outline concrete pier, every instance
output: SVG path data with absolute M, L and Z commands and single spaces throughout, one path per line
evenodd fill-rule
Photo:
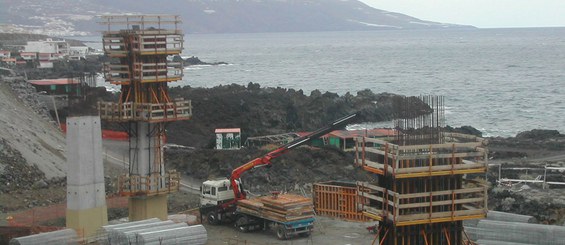
M 66 219 L 67 227 L 76 230 L 78 234 L 88 237 L 94 235 L 97 229 L 108 223 L 105 195 L 101 131 L 100 117 L 96 116 L 82 116 L 80 117 L 71 117 L 67 118 L 67 135 L 66 140 L 67 148 L 67 210 Z

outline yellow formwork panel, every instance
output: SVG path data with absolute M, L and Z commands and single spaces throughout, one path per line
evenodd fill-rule
M 429 219 L 421 220 L 407 221 L 397 222 L 393 224 L 398 227 L 402 226 L 406 226 L 424 224 L 442 223 L 447 222 L 461 221 L 466 220 L 477 219 L 481 219 L 486 218 L 486 214 L 481 214 L 477 215 L 460 216 L 441 218 Z
M 97 229 L 107 224 L 108 222 L 107 208 L 108 207 L 104 206 L 99 207 L 81 210 L 74 210 L 66 209 L 66 226 L 77 231 L 77 233 L 82 234 L 86 238 L 95 236 Z
M 480 173 L 484 173 L 486 172 L 486 168 L 479 168 L 475 169 L 453 170 L 440 171 L 430 172 L 411 173 L 405 174 L 395 174 L 394 176 L 399 179 L 406 178 L 428 177 L 433 176 L 438 176 L 467 174 Z
M 158 218 L 162 220 L 167 220 L 168 214 L 167 195 L 155 195 L 157 196 L 137 197 L 133 197 L 129 198 L 128 207 L 129 205 L 129 220 L 134 221 L 143 220 L 151 218 Z

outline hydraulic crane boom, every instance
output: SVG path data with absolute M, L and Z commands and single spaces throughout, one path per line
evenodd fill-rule
M 239 200 L 246 198 L 246 193 L 242 190 L 238 184 L 238 181 L 243 173 L 254 168 L 270 165 L 272 159 L 276 158 L 294 148 L 310 142 L 315 139 L 343 126 L 356 116 L 358 114 L 351 114 L 333 122 L 329 125 L 297 139 L 274 150 L 261 157 L 254 159 L 239 167 L 233 170 L 229 180 L 235 197 L 233 201 L 225 204 L 226 206 Z

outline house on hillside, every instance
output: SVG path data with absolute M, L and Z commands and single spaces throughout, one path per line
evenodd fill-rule
M 24 47 L 24 52 L 49 53 L 54 54 L 68 55 L 69 53 L 69 45 L 66 41 L 62 40 L 53 40 L 49 38 L 45 40 L 35 41 L 28 41 L 26 45 Z
M 241 129 L 239 128 L 219 128 L 215 130 L 216 138 L 216 149 L 230 150 L 234 150 L 242 148 L 241 147 Z
M 85 59 L 88 54 L 89 56 L 89 47 L 85 46 L 71 46 L 73 47 L 69 47 L 69 60 L 78 60 Z
M 20 57 L 24 60 L 29 61 L 33 61 L 38 59 L 38 53 L 34 52 L 20 52 Z
M 0 50 L 0 59 L 7 58 L 11 58 L 11 52 L 7 50 Z
M 82 92 L 81 83 L 78 79 L 68 78 L 63 78 L 59 79 L 52 79 L 32 80 L 28 80 L 29 83 L 33 85 L 36 89 L 36 91 L 40 93 L 39 100 L 51 110 L 59 109 L 63 108 L 68 107 L 69 96 L 79 96 Z
M 9 66 L 13 66 L 16 65 L 17 61 L 16 58 L 1 58 L 0 60 L 4 63 Z
M 355 138 L 360 137 L 380 138 L 384 138 L 393 137 L 396 133 L 395 129 L 374 128 L 376 129 L 354 130 L 336 130 L 331 132 L 326 135 L 322 136 L 321 138 L 325 145 L 330 145 L 340 149 L 344 151 L 353 151 L 355 146 Z
M 62 59 L 69 54 L 69 45 L 66 41 L 62 40 L 54 40 L 47 38 L 49 39 L 37 41 L 28 41 L 24 48 L 23 53 L 37 53 L 37 57 L 39 61 L 39 68 L 53 68 L 53 61 Z
M 393 137 L 396 133 L 395 129 L 374 128 L 376 129 L 354 130 L 336 130 L 322 136 L 317 139 L 313 139 L 310 144 L 316 147 L 331 146 L 335 147 L 344 151 L 353 151 L 355 146 L 355 138 L 364 136 L 372 138 L 384 138 Z M 301 137 L 309 134 L 309 132 L 298 132 L 297 134 Z
M 69 78 L 61 78 L 59 79 L 53 79 L 31 80 L 27 81 L 31 84 L 36 88 L 37 92 L 50 95 L 80 95 L 80 86 L 81 82 L 77 79 Z

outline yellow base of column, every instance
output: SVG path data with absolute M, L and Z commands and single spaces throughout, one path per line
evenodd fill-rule
M 134 197 L 129 198 L 128 207 L 129 205 L 129 221 L 134 221 L 143 220 L 151 218 L 158 218 L 165 221 L 168 217 L 167 195 L 155 195 L 157 196 L 152 196 L 140 198 L 138 197 L 132 198 Z
M 107 207 L 105 206 L 82 210 L 66 210 L 66 227 L 76 230 L 79 235 L 87 239 L 90 237 L 94 237 L 98 228 L 108 223 Z

